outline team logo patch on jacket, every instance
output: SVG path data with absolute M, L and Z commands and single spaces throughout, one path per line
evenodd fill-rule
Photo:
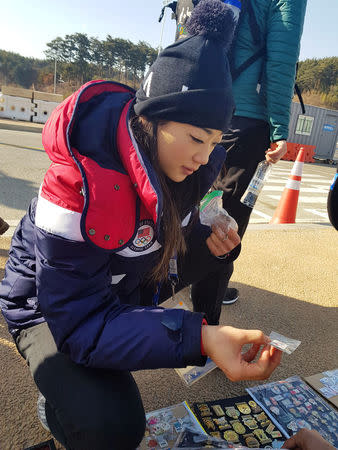
M 140 226 L 137 231 L 136 236 L 130 248 L 132 250 L 138 252 L 144 251 L 148 249 L 153 245 L 155 240 L 154 231 L 154 224 L 152 220 L 147 219 L 140 222 Z

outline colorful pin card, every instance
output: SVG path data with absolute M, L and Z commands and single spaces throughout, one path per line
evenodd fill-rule
M 206 435 L 206 433 L 186 402 L 182 402 L 182 403 L 158 410 L 150 412 L 146 414 L 146 430 L 145 435 L 140 445 L 138 450 L 145 450 L 151 448 L 155 450 L 168 450 L 172 448 L 181 432 L 188 428 L 198 434 Z
M 338 409 L 338 369 L 335 370 L 327 371 L 313 375 L 304 379 L 311 386 L 331 403 Z
M 305 428 L 317 430 L 323 437 L 335 447 L 338 447 L 338 413 L 309 386 L 299 376 L 294 376 L 285 380 L 269 383 L 246 389 L 251 396 L 262 408 L 279 431 L 288 437 L 290 437 L 302 428 Z

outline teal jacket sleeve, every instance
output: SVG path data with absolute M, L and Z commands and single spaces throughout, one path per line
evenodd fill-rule
M 271 134 L 270 138 L 273 142 L 288 138 L 288 130 L 290 111 L 294 88 L 296 65 L 298 60 L 307 0 L 271 0 L 267 29 L 266 42 L 267 53 L 266 58 L 265 84 L 266 88 L 267 104 L 267 114 L 269 119 Z

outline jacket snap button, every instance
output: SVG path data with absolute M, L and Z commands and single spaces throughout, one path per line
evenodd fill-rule
M 115 183 L 114 188 L 116 191 L 120 190 L 120 187 L 117 183 L 116 185 Z
M 136 183 L 134 183 L 134 187 L 137 188 L 138 186 L 138 184 Z
M 120 239 L 122 240 L 118 240 L 120 241 L 118 242 L 121 247 L 124 243 L 124 240 Z
M 108 234 L 104 236 L 104 239 L 107 241 L 111 240 L 110 239 L 110 234 L 109 236 Z
M 91 229 L 93 228 L 89 229 L 88 234 L 89 232 L 89 235 L 93 236 L 93 235 L 97 234 L 96 233 L 95 229 Z

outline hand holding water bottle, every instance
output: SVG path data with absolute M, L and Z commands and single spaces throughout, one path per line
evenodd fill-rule
M 260 162 L 257 167 L 256 171 L 251 180 L 248 187 L 245 192 L 241 199 L 242 203 L 250 208 L 253 208 L 260 193 L 270 173 L 271 169 L 271 162 L 270 164 L 267 159 Z
M 280 140 L 275 143 L 276 145 L 277 146 L 273 149 L 268 149 L 266 152 L 266 159 L 268 163 L 276 164 L 286 153 L 287 151 L 287 142 L 284 140 Z

